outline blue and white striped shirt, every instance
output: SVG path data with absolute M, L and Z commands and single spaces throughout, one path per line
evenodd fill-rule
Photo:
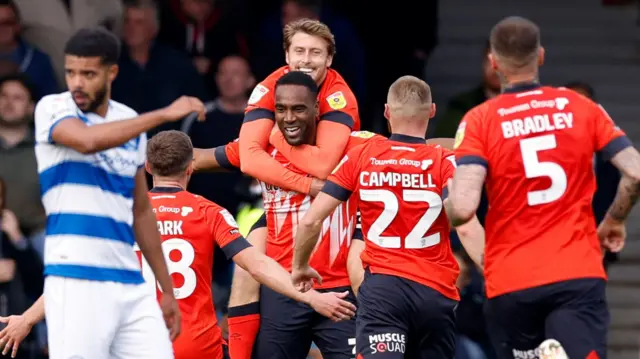
M 70 148 L 55 144 L 51 136 L 53 128 L 63 120 L 72 117 L 80 119 L 90 126 L 96 124 L 130 119 L 137 116 L 136 112 L 122 104 L 110 100 L 106 119 L 94 113 L 84 114 L 78 109 L 69 92 L 45 96 L 38 103 L 35 110 L 36 144 L 35 152 L 37 158 L 42 200 L 47 216 L 45 251 L 45 275 L 125 283 L 144 283 L 137 258 L 132 248 L 134 243 L 133 218 L 133 202 L 136 172 L 145 164 L 146 134 L 142 135 L 119 147 L 92 154 L 82 154 Z

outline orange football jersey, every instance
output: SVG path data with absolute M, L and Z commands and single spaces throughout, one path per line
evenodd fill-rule
M 426 285 L 455 300 L 460 299 L 455 283 L 460 271 L 450 246 L 449 236 L 450 228 L 443 207 L 443 195 L 448 179 L 453 177 L 455 166 L 454 154 L 440 146 L 426 145 L 424 139 L 394 134 L 386 141 L 369 142 L 350 150 L 327 181 L 322 191 L 342 201 L 350 197 L 357 197 L 361 216 L 361 226 L 366 245 L 361 257 L 363 263 L 371 272 L 401 277 Z
M 461 122 L 456 137 L 456 154 L 458 165 L 477 164 L 487 167 L 486 187 L 489 207 L 485 222 L 486 233 L 485 274 L 488 297 L 561 281 L 580 278 L 606 278 L 592 207 L 592 200 L 596 186 L 593 164 L 595 152 L 602 152 L 607 160 L 632 143 L 614 123 L 602 107 L 572 90 L 527 84 L 508 90 L 503 94 L 476 107 L 467 113 Z
M 332 69 L 328 69 L 327 74 L 325 79 L 319 88 L 318 98 L 319 102 L 319 120 L 327 120 L 344 124 L 353 130 L 360 130 L 360 121 L 357 102 L 355 96 L 340 74 Z M 245 113 L 245 122 L 251 121 L 264 118 L 275 120 L 274 114 L 275 110 L 275 85 L 278 79 L 290 71 L 288 66 L 283 66 L 272 73 L 263 81 L 255 87 L 250 97 Z
M 174 283 L 174 294 L 178 302 L 182 315 L 182 332 L 173 344 L 176 359 L 191 359 L 210 358 L 219 359 L 223 357 L 222 346 L 223 340 L 218 326 L 211 290 L 214 250 L 215 245 L 219 245 L 229 259 L 250 245 L 240 234 L 234 219 L 228 211 L 205 198 L 195 195 L 176 187 L 156 187 L 150 191 L 149 196 L 157 221 L 158 229 L 161 235 L 163 251 Z M 141 262 L 143 275 L 160 300 L 162 294 L 149 266 L 136 248 Z
M 290 271 L 293 257 L 294 239 L 298 223 L 304 216 L 310 205 L 312 198 L 307 195 L 292 191 L 288 191 L 262 182 L 263 199 L 267 221 L 268 235 L 266 254 L 275 260 L 286 269 Z M 346 269 L 346 253 L 350 244 L 356 223 L 357 201 L 355 197 L 340 206 L 324 221 L 321 236 L 310 262 L 323 278 L 323 285 L 316 285 L 317 289 L 328 288 L 333 288 L 350 285 Z M 214 150 L 217 162 L 222 166 L 229 169 L 240 167 L 238 140 L 224 146 L 220 146 Z M 353 131 L 347 145 L 347 150 L 366 142 L 379 140 L 385 137 L 366 131 Z M 271 146 L 267 152 L 293 172 L 302 173 Z

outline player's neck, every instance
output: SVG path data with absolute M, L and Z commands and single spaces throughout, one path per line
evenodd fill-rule
M 108 99 L 105 99 L 105 100 L 102 104 L 97 107 L 94 113 L 95 113 L 105 119 L 108 111 Z
M 154 177 L 153 180 L 153 186 L 154 188 L 159 187 L 174 187 L 179 188 L 186 189 L 187 185 L 187 181 L 185 177 L 185 179 L 180 179 L 162 178 Z
M 407 136 L 421 138 L 426 138 L 426 132 L 428 124 L 428 120 L 423 126 L 416 126 L 415 119 L 410 120 L 402 121 L 392 121 L 396 123 L 390 124 L 391 124 L 390 129 L 391 134 L 394 134 Z
M 507 76 L 501 76 L 502 92 L 503 92 L 507 89 L 518 86 L 524 84 L 537 83 L 539 82 L 538 73 L 536 72 L 534 73 L 528 73 L 514 74 Z

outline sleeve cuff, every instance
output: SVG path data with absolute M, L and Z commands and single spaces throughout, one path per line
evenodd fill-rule
M 352 192 L 337 184 L 333 182 L 327 180 L 324 185 L 321 191 L 339 200 L 344 201 L 348 200 L 352 193 Z
M 245 114 L 243 122 L 244 123 L 250 122 L 261 119 L 266 119 L 275 120 L 274 113 L 275 112 L 265 109 L 261 108 L 257 108 L 249 111 Z
M 214 149 L 214 156 L 216 160 L 220 167 L 229 170 L 236 170 L 237 168 L 231 164 L 231 163 L 228 158 L 225 150 L 225 146 L 223 145 L 224 146 L 219 146 Z
M 488 165 L 487 160 L 479 156 L 469 155 L 464 155 L 459 158 L 455 159 L 458 167 L 462 165 L 480 165 L 488 169 Z
M 244 237 L 240 236 L 235 239 L 228 243 L 228 244 L 221 248 L 227 258 L 227 259 L 231 259 L 240 252 L 245 249 L 251 247 L 251 245 Z
M 608 161 L 621 151 L 633 145 L 629 138 L 623 135 L 613 139 L 599 151 L 602 159 L 605 161 Z
M 321 116 L 319 120 L 324 120 L 338 123 L 343 124 L 347 126 L 353 130 L 355 122 L 353 118 L 348 114 L 344 112 L 340 111 L 330 111 Z

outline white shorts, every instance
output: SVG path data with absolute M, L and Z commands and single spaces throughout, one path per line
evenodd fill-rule
M 168 330 L 164 322 L 159 305 L 155 297 L 149 290 L 148 286 L 84 280 L 52 276 L 48 276 L 45 280 L 44 294 L 45 298 L 45 310 L 48 332 L 49 359 L 174 359 L 173 352 Z

